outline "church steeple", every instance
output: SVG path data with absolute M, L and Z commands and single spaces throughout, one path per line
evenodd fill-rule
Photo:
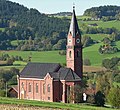
M 81 38 L 81 34 L 78 26 L 77 19 L 75 13 L 75 6 L 73 6 L 73 12 L 71 21 L 69 30 L 67 40 L 67 51 L 66 58 L 67 62 L 66 63 L 68 68 L 71 68 L 78 76 L 82 78 L 82 51 Z
M 73 38 L 74 36 L 75 38 L 76 34 L 80 34 L 80 31 L 78 25 L 76 16 L 75 11 L 75 6 L 73 6 L 73 12 L 70 26 L 69 31 L 69 33 L 71 33 Z

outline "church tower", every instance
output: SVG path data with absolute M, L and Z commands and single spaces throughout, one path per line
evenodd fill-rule
M 67 40 L 67 47 L 66 51 L 67 49 L 66 58 L 67 68 L 71 68 L 81 79 L 82 77 L 82 72 L 83 68 L 82 59 L 82 48 L 81 39 L 81 35 L 78 25 L 75 13 L 75 8 L 73 5 L 73 12 L 70 26 L 68 35 Z

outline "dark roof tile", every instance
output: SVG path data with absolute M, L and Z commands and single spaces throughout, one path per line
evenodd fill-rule
M 39 78 L 43 79 L 47 73 L 52 72 L 57 72 L 61 66 L 59 65 L 61 64 L 53 63 L 28 63 L 25 68 L 24 68 L 20 74 L 20 77 L 31 78 Z
M 58 71 L 60 75 L 60 80 L 65 80 L 68 81 L 66 80 L 70 81 L 74 81 L 81 80 L 81 79 L 72 69 L 68 68 L 60 68 L 60 70 Z

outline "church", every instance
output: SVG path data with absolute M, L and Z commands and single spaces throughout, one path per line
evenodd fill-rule
M 69 30 L 67 38 L 66 55 L 66 67 L 62 67 L 60 64 L 56 63 L 36 63 L 32 62 L 28 63 L 18 76 L 18 99 L 22 99 L 35 100 L 53 102 L 61 102 L 66 103 L 70 92 L 70 88 L 75 85 L 81 83 L 82 76 L 83 72 L 82 71 L 82 53 L 81 34 L 78 26 L 77 19 L 75 13 L 75 7 L 73 7 L 73 12 Z

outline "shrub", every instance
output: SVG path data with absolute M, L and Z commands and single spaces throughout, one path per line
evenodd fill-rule
M 5 97 L 6 92 L 4 90 L 0 90 L 0 95 L 1 97 Z
M 84 59 L 83 62 L 84 65 L 89 66 L 91 65 L 90 59 Z
M 100 91 L 98 91 L 95 96 L 95 104 L 98 106 L 104 106 L 105 102 L 105 98 L 104 94 Z
M 120 108 L 120 87 L 114 87 L 112 88 L 111 88 L 107 98 L 108 101 L 113 107 Z
M 87 99 L 87 102 L 93 104 L 95 103 L 95 96 L 93 95 L 89 95 Z

